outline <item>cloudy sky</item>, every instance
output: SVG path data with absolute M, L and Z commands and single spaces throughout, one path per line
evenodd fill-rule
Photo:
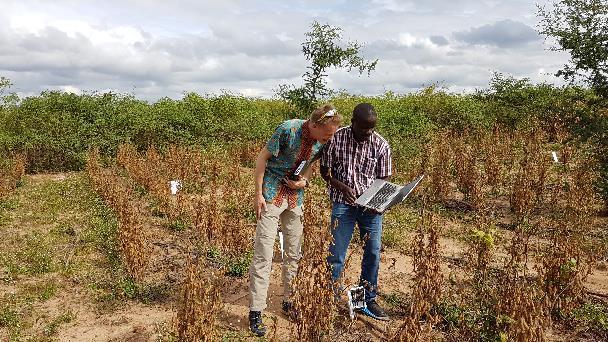
M 251 96 L 271 97 L 279 84 L 299 84 L 307 63 L 301 52 L 301 43 L 314 20 L 343 28 L 343 38 L 366 44 L 361 52 L 366 58 L 379 60 L 376 70 L 369 77 L 343 71 L 330 71 L 329 78 L 330 87 L 358 94 L 380 94 L 388 90 L 400 93 L 414 91 L 436 82 L 454 92 L 485 88 L 494 71 L 518 77 L 527 77 L 536 82 L 561 83 L 553 75 L 567 60 L 567 55 L 548 50 L 550 43 L 537 33 L 536 1 L 528 0 L 455 0 L 293 1 L 181 0 L 177 1 L 111 0 L 100 1 L 80 0 L 3 0 L 0 15 L 0 75 L 9 78 L 14 85 L 11 89 L 22 96 L 35 95 L 46 89 L 56 89 L 75 92 L 86 91 L 113 91 L 130 93 L 152 101 L 162 97 L 181 98 L 186 92 L 218 93 L 224 90 Z

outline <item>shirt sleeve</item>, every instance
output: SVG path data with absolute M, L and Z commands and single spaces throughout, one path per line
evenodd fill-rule
M 332 165 L 333 159 L 333 147 L 332 138 L 332 140 L 331 140 L 324 144 L 323 149 L 321 153 L 322 153 L 320 164 L 322 166 L 330 167 Z
M 282 123 L 276 128 L 274 133 L 268 141 L 266 147 L 273 156 L 278 157 L 281 147 L 284 143 L 286 139 L 286 135 L 288 132 L 285 123 Z
M 379 156 L 378 161 L 376 165 L 376 178 L 384 178 L 392 175 L 392 156 L 390 146 L 387 145 L 383 152 Z

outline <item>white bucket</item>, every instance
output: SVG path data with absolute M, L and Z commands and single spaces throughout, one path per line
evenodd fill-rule
M 176 194 L 181 188 L 181 181 L 179 180 L 172 180 L 168 183 L 170 183 L 170 190 L 172 195 L 176 195 Z

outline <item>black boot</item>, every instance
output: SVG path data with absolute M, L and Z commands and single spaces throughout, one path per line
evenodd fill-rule
M 287 301 L 283 300 L 285 301 L 282 301 L 282 309 L 285 314 L 289 314 L 293 309 L 293 306 L 291 302 Z
M 263 325 L 262 320 L 262 315 L 260 311 L 250 311 L 249 314 L 249 324 L 251 332 L 258 336 L 259 337 L 264 336 L 266 332 L 266 327 Z

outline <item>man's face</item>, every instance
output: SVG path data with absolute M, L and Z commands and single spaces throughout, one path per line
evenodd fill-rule
M 352 129 L 354 138 L 357 142 L 361 142 L 367 140 L 373 133 L 375 129 L 377 119 L 373 116 L 368 116 L 364 118 L 353 118 L 351 122 L 352 122 Z
M 325 143 L 331 139 L 338 128 L 338 124 L 331 122 L 323 125 L 319 124 L 313 123 L 311 127 L 311 134 L 313 138 L 321 143 Z
M 319 142 L 324 143 L 328 141 L 332 138 L 338 127 L 338 125 L 333 123 L 327 123 L 327 124 L 320 126 L 320 136 L 318 140 Z

